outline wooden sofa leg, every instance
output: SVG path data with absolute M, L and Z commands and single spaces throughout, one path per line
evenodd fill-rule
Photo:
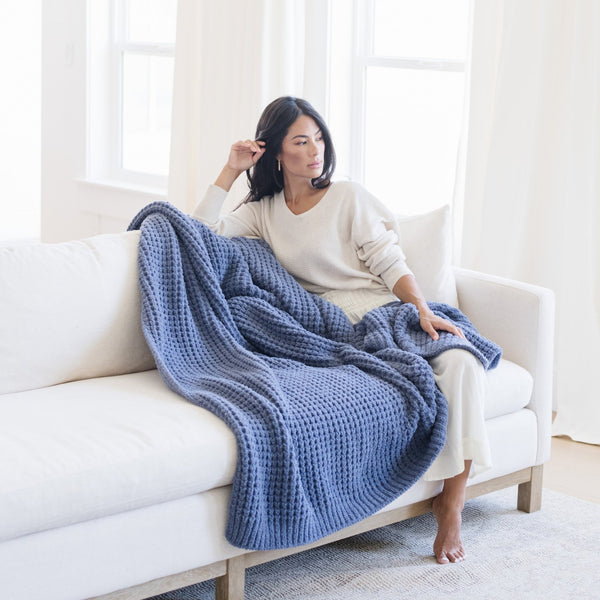
M 539 465 L 531 468 L 531 477 L 530 481 L 523 483 L 518 486 L 518 490 L 517 509 L 526 512 L 534 512 L 540 510 L 541 506 L 542 497 L 543 465 Z
M 245 564 L 244 555 L 227 560 L 227 570 L 225 574 L 215 579 L 215 600 L 243 600 L 245 591 Z

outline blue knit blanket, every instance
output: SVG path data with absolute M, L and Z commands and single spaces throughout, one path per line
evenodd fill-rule
M 273 549 L 305 544 L 367 517 L 394 500 L 422 476 L 444 445 L 447 414 L 445 399 L 436 386 L 426 358 L 452 347 L 464 347 L 474 353 L 486 367 L 494 367 L 500 357 L 500 349 L 480 336 L 458 309 L 432 303 L 433 310 L 459 323 L 470 341 L 443 333 L 437 343 L 421 330 L 414 306 L 398 302 L 372 311 L 354 327 L 339 308 L 300 287 L 276 260 L 269 247 L 260 240 L 222 238 L 167 203 L 154 203 L 141 210 L 128 228 L 141 229 L 138 258 L 142 301 L 142 326 L 161 375 L 170 388 L 194 404 L 212 411 L 232 429 L 238 443 L 238 460 L 232 488 L 226 537 L 233 545 L 249 549 Z

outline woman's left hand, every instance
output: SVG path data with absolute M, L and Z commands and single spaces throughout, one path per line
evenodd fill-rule
M 422 292 L 419 287 L 413 274 L 410 273 L 403 276 L 397 281 L 392 290 L 395 295 L 402 301 L 411 303 L 415 305 L 419 314 L 421 328 L 430 335 L 433 340 L 438 340 L 439 338 L 437 331 L 446 331 L 464 339 L 466 339 L 462 330 L 449 321 L 436 315 L 429 307 Z
M 420 324 L 422 329 L 431 336 L 432 339 L 437 340 L 439 339 L 438 331 L 446 331 L 464 339 L 466 339 L 462 330 L 451 322 L 436 315 L 431 311 L 420 311 Z

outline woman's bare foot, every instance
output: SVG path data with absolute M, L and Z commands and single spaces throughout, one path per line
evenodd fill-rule
M 470 468 L 470 461 L 465 461 L 465 468 L 464 472 L 450 479 L 445 480 L 443 490 L 433 501 L 432 508 L 438 524 L 438 532 L 433 547 L 434 553 L 438 563 L 443 564 L 461 562 L 467 557 L 461 538 L 462 511 L 464 507 L 466 483 Z
M 444 498 L 442 493 L 433 500 L 433 512 L 438 524 L 438 532 L 433 545 L 433 549 L 438 563 L 445 564 L 459 562 L 463 561 L 466 557 L 466 553 L 463 546 L 460 534 L 461 528 L 461 514 L 462 510 L 453 505 Z

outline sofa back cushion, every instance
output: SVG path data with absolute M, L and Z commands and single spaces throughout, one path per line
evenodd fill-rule
M 425 297 L 429 301 L 446 303 L 458 307 L 455 277 L 452 265 L 452 221 L 450 207 L 446 205 L 427 213 L 411 216 L 398 216 L 398 222 L 401 239 L 401 244 L 406 257 L 407 263 L 413 272 Z
M 137 251 L 139 231 L 96 236 L 88 239 L 56 244 L 42 244 L 0 248 L 0 393 L 9 393 L 53 385 L 68 381 L 136 372 L 154 368 L 154 362 L 141 331 L 140 316 L 141 311 L 137 269 Z M 402 246 L 408 262 L 428 300 L 444 302 L 457 306 L 456 289 L 451 261 L 451 228 L 450 209 L 446 206 L 426 214 L 398 218 Z
M 9 393 L 53 385 L 67 381 L 135 372 L 154 368 L 154 362 L 141 331 L 140 314 L 140 298 L 137 273 L 137 251 L 139 232 L 126 232 L 118 234 L 102 235 L 84 240 L 53 244 L 40 244 L 0 248 L 0 393 Z

